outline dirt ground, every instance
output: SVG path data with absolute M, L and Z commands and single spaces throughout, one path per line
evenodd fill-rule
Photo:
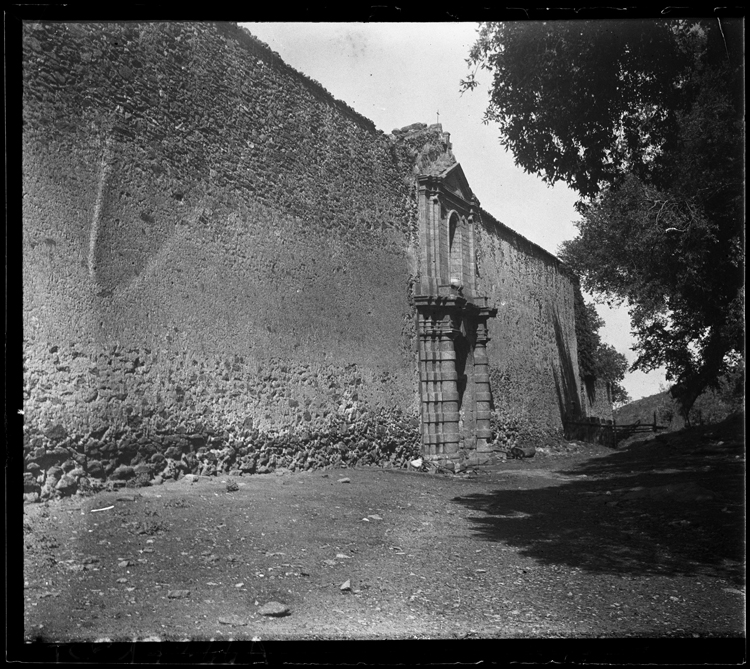
M 614 450 L 594 445 L 476 469 L 463 476 L 371 468 L 229 477 L 187 477 L 177 482 L 24 506 L 24 638 L 26 642 L 87 642 L 358 639 L 557 638 L 742 638 L 745 633 L 744 435 L 740 423 L 673 434 Z M 282 616 L 263 615 L 264 607 L 274 602 L 289 610 Z

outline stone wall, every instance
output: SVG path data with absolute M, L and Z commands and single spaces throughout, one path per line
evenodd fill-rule
M 28 493 L 75 488 L 55 467 L 87 478 L 174 475 L 180 471 L 211 471 L 219 459 L 225 470 L 263 471 L 269 467 L 306 468 L 336 462 L 402 463 L 418 451 L 418 409 L 413 310 L 410 304 L 416 207 L 413 179 L 422 147 L 388 137 L 310 80 L 283 64 L 276 54 L 236 26 L 180 23 L 80 24 L 26 24 L 24 34 L 23 231 L 25 446 Z
M 587 380 L 583 379 L 580 395 L 582 398 L 584 406 L 583 415 L 596 417 L 602 420 L 609 421 L 613 421 L 614 415 L 612 406 L 611 387 L 607 382 L 601 379 Z
M 574 307 L 577 279 L 559 260 L 498 221 L 483 209 L 481 213 L 481 224 L 477 226 L 477 290 L 489 298 L 488 302 L 498 309 L 497 316 L 488 320 L 490 341 L 487 346 L 490 365 L 490 375 L 495 411 L 501 422 L 511 427 L 515 425 L 542 432 L 562 431 L 564 415 L 586 414 L 588 406 L 580 394 L 581 383 L 578 370 Z
M 23 140 L 24 487 L 30 500 L 111 484 L 143 484 L 189 473 L 263 472 L 282 467 L 297 470 L 336 464 L 402 466 L 421 451 L 414 287 L 419 283 L 417 174 L 440 174 L 456 162 L 442 127 L 414 124 L 387 136 L 236 25 L 169 23 L 31 23 L 24 25 Z M 575 280 L 559 261 L 483 212 L 476 234 L 477 287 L 499 311 L 490 322 L 490 373 L 497 412 L 538 430 L 559 431 L 569 404 L 582 412 L 576 358 L 573 300 Z

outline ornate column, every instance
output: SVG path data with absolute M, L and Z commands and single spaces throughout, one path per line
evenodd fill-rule
M 439 446 L 438 432 L 440 424 L 437 414 L 437 403 L 436 398 L 439 392 L 440 375 L 438 371 L 439 363 L 439 341 L 429 312 L 418 309 L 419 364 L 421 408 L 422 418 L 422 441 L 425 454 L 435 454 Z
M 425 295 L 438 294 L 439 290 L 440 277 L 444 270 L 444 266 L 447 261 L 441 254 L 444 243 L 441 239 L 441 206 L 438 194 L 439 182 L 435 177 L 423 176 L 418 179 L 420 196 L 419 203 L 420 230 L 419 235 L 421 279 L 420 292 Z
M 460 439 L 459 426 L 459 409 L 458 405 L 459 397 L 457 385 L 456 356 L 453 340 L 460 332 L 455 313 L 447 313 L 442 320 L 439 334 L 440 340 L 441 372 L 441 391 L 442 437 L 443 453 L 449 457 L 457 452 Z
M 459 430 L 458 393 L 456 381 L 455 354 L 453 340 L 459 332 L 456 314 L 457 309 L 456 298 L 438 298 L 430 296 L 416 296 L 418 309 L 420 383 L 422 417 L 422 437 L 425 457 L 432 459 L 448 459 L 457 452 L 460 438 Z
M 496 315 L 497 310 L 482 306 L 477 313 L 476 338 L 474 352 L 474 373 L 476 408 L 476 443 L 478 452 L 492 451 L 490 420 L 491 412 L 491 393 L 489 371 L 489 362 L 486 345 L 489 340 L 487 322 L 488 318 Z

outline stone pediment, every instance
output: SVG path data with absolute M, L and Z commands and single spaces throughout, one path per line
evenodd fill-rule
M 440 176 L 443 186 L 452 193 L 467 202 L 472 202 L 475 198 L 462 169 L 458 162 L 441 173 Z

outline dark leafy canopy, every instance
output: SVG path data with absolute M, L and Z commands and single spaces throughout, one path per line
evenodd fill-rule
M 483 25 L 467 62 L 493 71 L 493 85 L 486 120 L 499 123 L 502 144 L 512 151 L 518 165 L 552 183 L 562 180 L 581 194 L 579 236 L 563 246 L 559 255 L 581 275 L 583 288 L 606 299 L 629 303 L 638 356 L 633 368 L 646 371 L 664 365 L 685 415 L 703 389 L 714 384 L 735 355 L 743 351 L 744 194 L 743 173 L 744 146 L 742 25 L 714 20 L 708 21 L 526 22 Z M 467 90 L 477 85 L 472 75 L 462 85 Z
M 585 212 L 579 226 L 580 236 L 562 247 L 561 257 L 582 275 L 585 289 L 615 299 L 626 299 L 630 305 L 630 314 L 638 355 L 635 367 L 646 370 L 665 365 L 669 377 L 676 380 L 673 393 L 686 411 L 706 386 L 714 385 L 731 358 L 730 353 L 743 351 L 742 250 L 739 231 L 732 240 L 716 221 L 712 222 L 697 210 L 691 212 L 686 201 L 678 202 L 673 196 L 648 187 L 630 176 L 618 190 L 605 192 Z
M 485 120 L 499 123 L 501 144 L 511 150 L 518 164 L 529 172 L 539 174 L 549 183 L 563 180 L 585 197 L 593 196 L 606 186 L 618 183 L 625 174 L 632 174 L 657 187 L 671 181 L 674 154 L 680 144 L 680 115 L 689 112 L 699 91 L 692 78 L 698 66 L 722 64 L 724 44 L 719 27 L 681 21 L 632 20 L 626 21 L 515 22 L 482 24 L 477 41 L 470 52 L 469 64 L 492 71 L 493 83 Z M 461 83 L 464 91 L 478 85 L 473 73 Z M 741 40 L 738 55 L 741 62 Z

